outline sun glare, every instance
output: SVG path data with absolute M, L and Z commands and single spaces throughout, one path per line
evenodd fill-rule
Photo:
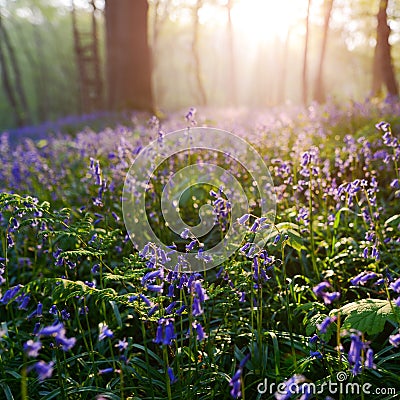
M 236 29 L 254 41 L 269 41 L 277 38 L 283 40 L 285 39 L 288 32 L 304 15 L 304 1 L 298 0 L 240 0 L 232 9 L 232 21 Z

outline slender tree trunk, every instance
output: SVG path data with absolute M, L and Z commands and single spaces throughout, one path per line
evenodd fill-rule
M 305 25 L 306 28 L 305 41 L 303 60 L 302 81 L 302 96 L 303 104 L 305 107 L 308 103 L 308 58 L 309 36 L 309 24 L 310 12 L 312 0 L 308 0 L 307 11 Z
M 10 92 L 8 95 L 10 102 L 15 107 L 15 111 L 18 115 L 17 120 L 18 125 L 23 125 L 27 123 L 29 119 L 29 114 L 28 105 L 22 83 L 21 73 L 19 67 L 18 61 L 17 61 L 14 49 L 11 44 L 11 42 L 0 15 L 0 41 L 4 46 L 2 51 L 2 59 L 1 63 L 4 70 L 3 75 L 3 82 L 6 92 Z M 8 56 L 14 76 L 15 91 L 10 98 L 10 96 L 13 91 L 11 78 L 7 69 L 5 57 L 4 56 L 5 52 L 7 52 Z M 14 100 L 10 100 L 12 96 Z
M 148 4 L 147 0 L 106 0 L 105 6 L 106 26 L 107 66 L 108 102 L 111 109 L 134 109 L 152 111 L 154 110 L 151 80 L 151 54 L 147 39 L 147 30 Z
M 199 48 L 198 41 L 199 43 L 199 24 L 198 13 L 203 5 L 203 0 L 197 0 L 197 1 L 193 9 L 193 27 L 192 50 L 193 58 L 194 62 L 195 74 L 199 98 L 199 104 L 203 106 L 207 104 L 207 98 L 204 86 L 203 78 L 202 76 L 200 59 Z
M 228 79 L 228 86 L 229 100 L 229 104 L 235 106 L 237 105 L 236 78 L 235 52 L 234 49 L 234 37 L 231 10 L 232 12 L 233 0 L 228 0 L 226 7 L 227 7 L 227 14 L 228 20 L 227 27 L 228 43 L 229 61 L 228 72 L 229 70 Z
M 314 93 L 314 100 L 320 103 L 324 103 L 326 100 L 326 96 L 323 79 L 324 63 L 325 62 L 327 45 L 329 29 L 329 24 L 333 7 L 334 0 L 326 0 L 325 3 L 326 11 L 324 20 L 323 37 L 322 36 L 321 50 L 319 62 L 318 69 L 315 82 Z
M 391 31 L 387 21 L 387 14 L 388 0 L 380 0 L 379 9 L 377 16 L 377 34 L 376 45 L 374 54 L 372 91 L 373 95 L 378 95 L 385 84 L 389 95 L 399 97 L 399 92 L 398 83 L 395 76 L 391 55 L 391 46 L 389 42 L 389 39 Z

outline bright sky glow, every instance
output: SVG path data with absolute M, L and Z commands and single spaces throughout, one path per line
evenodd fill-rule
M 251 40 L 270 40 L 276 38 L 284 40 L 288 32 L 288 30 L 296 25 L 304 19 L 306 2 L 297 0 L 243 0 L 235 4 L 232 10 L 232 20 L 235 27 L 240 33 L 246 36 Z

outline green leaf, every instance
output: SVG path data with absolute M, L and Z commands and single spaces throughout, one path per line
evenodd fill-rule
M 394 306 L 395 313 L 393 311 L 389 301 L 377 299 L 364 299 L 359 301 L 353 302 L 342 307 L 340 311 L 345 317 L 343 325 L 346 329 L 352 328 L 368 334 L 377 334 L 383 331 L 386 320 L 395 322 L 400 316 L 400 309 Z
M 395 214 L 397 215 L 394 215 L 385 221 L 384 226 L 393 225 L 397 226 L 400 222 L 400 216 L 399 214 Z

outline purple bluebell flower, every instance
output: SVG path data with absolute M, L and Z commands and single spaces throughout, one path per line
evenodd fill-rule
M 229 383 L 229 384 L 232 388 L 230 392 L 231 396 L 235 399 L 236 399 L 242 396 L 241 389 L 241 379 L 243 371 L 243 369 L 239 368 L 231 379 Z
M 242 291 L 237 293 L 239 294 L 239 302 L 242 303 L 246 301 L 245 298 L 246 292 Z
M 397 293 L 400 293 L 400 278 L 398 278 L 398 279 L 390 284 L 390 288 Z
M 122 352 L 127 349 L 128 345 L 128 343 L 125 338 L 123 340 L 119 340 L 117 344 L 114 346 L 118 348 L 120 352 Z
M 148 315 L 149 317 L 153 316 L 159 308 L 159 306 L 160 305 L 156 304 L 149 310 Z
M 42 346 L 41 342 L 38 340 L 39 341 L 34 341 L 30 339 L 25 343 L 23 347 L 26 354 L 30 357 L 37 357 Z
M 309 342 L 312 343 L 316 343 L 319 339 L 318 335 L 316 334 L 314 334 L 311 338 L 310 336 Z
M 237 222 L 242 225 L 246 223 L 250 216 L 250 214 L 244 214 L 243 216 L 237 219 Z
M 193 323 L 193 327 L 196 331 L 197 335 L 197 340 L 200 341 L 204 340 L 207 336 L 204 331 L 200 323 L 196 322 Z
M 53 372 L 54 363 L 55 362 L 51 361 L 47 363 L 43 361 L 38 361 L 38 362 L 34 364 L 34 368 L 38 375 L 38 379 L 43 382 L 43 380 L 51 377 Z
M 348 359 L 351 365 L 353 365 L 353 370 L 352 368 L 353 375 L 357 375 L 360 372 L 361 368 L 361 353 L 363 349 L 364 346 L 362 341 L 359 335 L 355 334 L 350 334 L 351 342 L 350 349 L 348 355 Z
M 28 295 L 21 295 L 19 300 L 19 304 L 18 309 L 23 310 L 27 310 L 27 307 L 30 300 L 30 296 Z
M 185 246 L 186 250 L 189 251 L 193 250 L 197 243 L 198 243 L 197 240 L 192 240 L 190 243 Z
M 322 296 L 325 290 L 331 287 L 331 286 L 329 282 L 324 281 L 320 283 L 313 288 L 313 291 L 316 296 Z
M 341 297 L 339 292 L 332 292 L 330 293 L 324 293 L 323 295 L 323 299 L 325 304 L 331 304 L 331 303 Z
M 68 338 L 65 336 L 65 329 L 61 334 L 57 334 L 55 337 L 56 342 L 57 344 L 62 346 L 62 350 L 64 351 L 68 351 L 69 350 L 74 346 L 76 342 L 76 338 L 72 337 Z
M 249 353 L 240 361 L 239 365 L 239 368 L 244 368 L 247 363 L 250 359 L 251 357 L 251 353 Z
M 375 369 L 376 367 L 376 366 L 373 361 L 374 359 L 374 353 L 372 349 L 371 348 L 367 350 L 366 354 L 365 367 L 371 369 Z
M 166 315 L 171 314 L 173 309 L 176 307 L 176 301 L 173 301 L 170 305 L 165 308 L 165 311 Z
M 200 301 L 196 296 L 193 300 L 192 311 L 192 315 L 194 316 L 198 316 L 202 314 L 203 314 L 203 309 L 201 307 L 201 303 Z
M 100 369 L 98 372 L 99 375 L 102 375 L 114 372 L 114 368 L 110 367 L 107 368 L 103 369 Z
M 69 312 L 65 309 L 64 308 L 61 312 L 61 316 L 63 320 L 69 320 L 71 316 Z
M 113 333 L 106 324 L 102 323 L 101 325 L 100 323 L 100 331 L 99 335 L 98 340 L 101 341 L 107 337 L 110 338 L 112 338 L 114 334 Z
M 301 384 L 306 381 L 306 378 L 302 375 L 297 374 L 295 375 L 294 375 L 290 378 L 282 383 L 283 384 L 278 386 L 282 388 L 277 392 L 275 394 L 275 399 L 280 400 L 287 400 L 294 394 L 296 394 L 294 390 L 292 389 L 297 388 L 295 389 L 299 388 L 300 384 Z
M 400 346 L 400 333 L 394 335 L 392 335 L 389 337 L 389 341 L 392 346 L 396 347 Z
M 0 301 L 1 304 L 8 304 L 12 298 L 13 299 L 16 296 L 22 287 L 22 286 L 18 284 L 14 287 L 7 290 L 4 294 Z
M 163 271 L 162 269 L 158 269 L 146 273 L 142 278 L 141 280 L 141 284 L 143 285 L 147 282 L 149 281 L 153 281 L 157 278 L 163 278 Z
M 163 292 L 163 287 L 164 283 L 159 284 L 161 285 L 153 285 L 151 284 L 147 286 L 147 289 L 154 292 L 161 293 Z
M 328 316 L 319 324 L 317 324 L 317 328 L 321 334 L 323 334 L 327 332 L 327 327 L 328 329 L 329 325 L 335 321 L 336 321 L 336 317 L 334 316 L 332 317 Z
M 310 357 L 314 357 L 319 359 L 323 358 L 323 357 L 320 351 L 314 351 L 310 350 Z
M 200 281 L 198 280 L 194 282 L 194 290 L 197 295 L 197 296 L 201 303 L 202 303 L 209 298 L 208 297 L 205 290 L 202 286 Z
M 173 284 L 172 283 L 169 287 L 168 291 L 168 295 L 167 296 L 172 298 L 175 297 L 174 292 L 175 288 Z
M 241 252 L 246 252 L 249 248 L 251 245 L 251 243 L 245 243 L 245 245 L 243 245 L 240 249 Z
M 49 312 L 49 313 L 53 315 L 57 315 L 58 314 L 58 310 L 56 305 L 54 304 L 50 307 Z
M 56 323 L 52 325 L 42 328 L 38 333 L 38 335 L 49 336 L 53 335 L 58 334 L 64 329 L 64 324 L 57 321 L 56 322 Z
M 144 294 L 140 294 L 139 296 L 148 307 L 152 307 L 153 305 L 153 304 Z
M 181 315 L 186 308 L 186 306 L 184 303 L 176 312 L 177 315 Z
M 174 339 L 176 339 L 176 335 L 174 331 L 174 319 L 172 318 L 161 318 L 158 322 L 157 332 L 156 333 L 156 337 L 154 340 L 155 343 L 160 344 L 167 345 L 171 345 Z
M 279 233 L 275 238 L 273 242 L 274 245 L 278 243 L 280 240 L 281 236 Z
M 188 239 L 191 234 L 190 230 L 187 228 L 185 228 L 180 235 L 181 238 L 184 239 Z
M 98 272 L 100 267 L 99 264 L 94 264 L 91 269 L 91 273 L 94 274 Z
M 173 369 L 170 367 L 169 366 L 167 370 L 169 378 L 171 384 L 174 384 L 177 380 L 177 379 L 174 374 Z

